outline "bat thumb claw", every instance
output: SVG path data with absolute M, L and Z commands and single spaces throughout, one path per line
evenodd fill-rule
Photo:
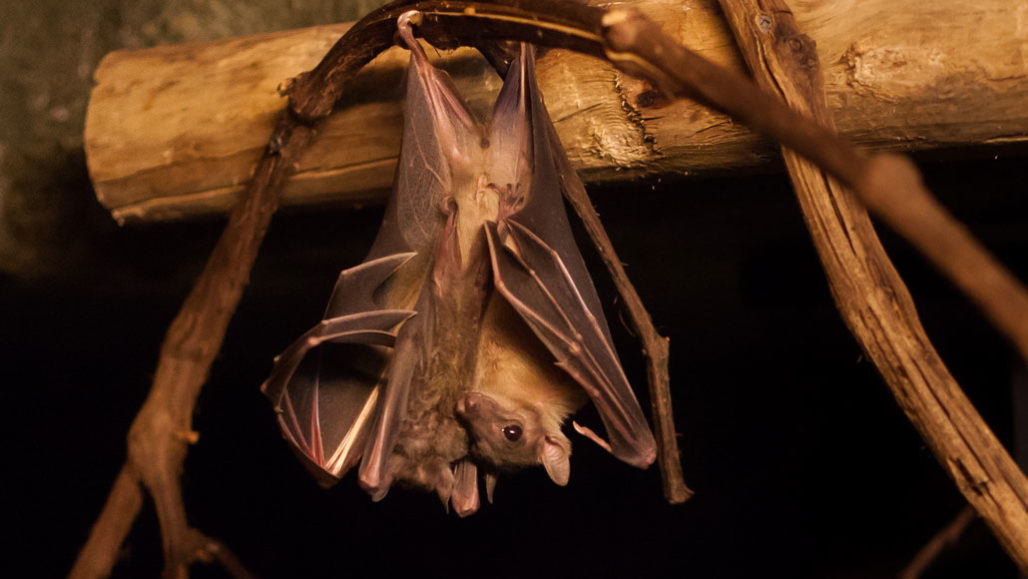
M 446 513 L 449 514 L 450 510 L 450 505 L 452 494 L 452 489 L 446 489 L 441 486 L 436 488 L 437 495 L 444 507 Z
M 574 421 L 572 421 L 572 425 L 575 431 L 596 443 L 599 446 L 609 453 L 613 454 L 612 448 L 610 444 L 589 428 L 581 425 Z

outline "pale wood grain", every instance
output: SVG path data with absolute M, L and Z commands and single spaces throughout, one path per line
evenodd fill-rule
M 117 219 L 169 219 L 229 209 L 265 148 L 275 114 L 286 104 L 275 88 L 293 76 L 313 67 L 348 23 L 215 42 L 110 53 L 99 66 L 86 124 L 86 152 L 98 197 Z M 1024 2 L 987 1 L 972 4 L 945 0 L 928 5 L 910 0 L 798 2 L 794 9 L 798 22 L 815 41 L 825 72 L 828 105 L 841 133 L 858 144 L 878 150 L 916 150 L 1028 142 L 1028 10 Z M 726 117 L 687 100 L 669 101 L 646 83 L 626 76 L 597 59 L 555 50 L 539 59 L 539 81 L 569 157 L 588 182 L 633 178 L 641 175 L 698 173 L 771 163 L 779 156 L 773 146 Z M 283 194 L 285 205 L 325 203 L 356 204 L 381 199 L 391 183 L 400 137 L 400 85 L 407 54 L 395 48 L 378 57 L 344 99 L 339 111 L 319 126 L 318 133 Z M 673 36 L 711 60 L 741 70 L 738 52 L 713 0 L 634 2 Z M 485 114 L 500 80 L 472 50 L 446 54 L 447 66 L 475 111 Z

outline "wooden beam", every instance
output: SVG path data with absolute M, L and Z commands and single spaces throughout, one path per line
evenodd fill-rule
M 249 178 L 271 132 L 276 113 L 286 104 L 275 88 L 314 65 L 349 24 L 341 24 L 212 42 L 110 53 L 99 66 L 86 120 L 86 154 L 98 197 L 117 219 L 171 219 L 228 210 Z M 973 3 L 943 0 L 926 5 L 914 0 L 867 0 L 855 3 L 839 0 L 795 5 L 797 22 L 815 41 L 824 70 L 828 106 L 841 134 L 861 145 L 876 150 L 919 150 L 1028 143 L 1028 27 L 1018 25 L 1028 17 L 1017 3 L 989 0 Z M 580 55 L 555 50 L 539 59 L 539 81 L 569 157 L 588 183 L 651 175 L 692 174 L 768 164 L 779 157 L 774 147 L 725 117 L 687 100 L 670 101 L 646 83 L 622 75 L 605 63 Z M 400 139 L 400 86 L 407 54 L 395 48 L 375 59 L 333 116 L 322 124 L 283 195 L 285 205 L 324 203 L 357 204 L 381 199 L 391 183 Z M 737 50 L 714 0 L 633 0 L 669 33 L 717 63 L 742 69 Z M 446 65 L 472 108 L 484 116 L 500 81 L 473 51 L 464 49 L 445 54 Z

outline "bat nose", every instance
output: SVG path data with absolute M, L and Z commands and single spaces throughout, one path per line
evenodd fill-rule
M 458 415 L 462 416 L 466 416 L 469 412 L 473 412 L 477 408 L 477 403 L 474 396 L 469 393 L 466 393 L 457 400 L 455 408 Z

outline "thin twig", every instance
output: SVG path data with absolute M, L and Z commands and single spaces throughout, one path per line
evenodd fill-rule
M 952 521 L 951 521 L 927 542 L 915 555 L 907 567 L 898 575 L 898 579 L 918 579 L 944 550 L 956 544 L 970 523 L 976 519 L 976 512 L 969 506 L 965 506 Z
M 828 277 L 833 296 L 845 322 L 891 388 L 897 400 L 968 500 L 978 509 L 1017 564 L 1028 570 L 1028 481 L 974 409 L 933 348 L 920 323 L 910 294 L 879 242 L 865 209 L 837 182 L 829 179 L 819 167 L 785 148 L 784 155 L 804 217 Z M 784 0 L 719 0 L 750 69 L 764 89 L 777 91 L 783 100 L 829 129 L 833 127 L 825 99 L 819 63 L 812 41 L 800 32 Z M 928 226 L 930 218 L 913 220 L 919 226 Z M 930 241 L 934 252 L 940 243 Z

